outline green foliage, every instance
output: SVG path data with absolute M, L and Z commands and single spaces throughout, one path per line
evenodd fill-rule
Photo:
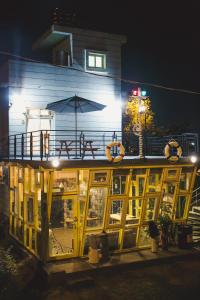
M 148 224 L 148 228 L 147 232 L 149 236 L 153 239 L 154 239 L 159 236 L 160 233 L 159 232 L 157 225 L 154 221 L 149 221 Z
M 160 227 L 162 231 L 167 233 L 168 232 L 170 227 L 172 223 L 172 221 L 168 214 L 162 214 L 164 215 L 160 215 L 158 219 L 158 222 Z

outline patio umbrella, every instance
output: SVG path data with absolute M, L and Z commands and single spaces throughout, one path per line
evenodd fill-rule
M 58 113 L 74 113 L 75 115 L 75 129 L 76 157 L 77 159 L 77 114 L 80 113 L 85 113 L 95 111 L 99 111 L 104 109 L 105 105 L 100 104 L 96 102 L 80 97 L 75 95 L 75 96 L 65 99 L 54 102 L 47 104 L 47 105 L 46 109 L 54 111 Z

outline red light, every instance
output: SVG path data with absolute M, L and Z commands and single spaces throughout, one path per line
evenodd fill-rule
M 133 90 L 133 95 L 136 96 L 138 95 L 138 90 Z

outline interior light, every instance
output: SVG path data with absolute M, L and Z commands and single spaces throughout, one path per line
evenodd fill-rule
M 191 157 L 190 155 L 190 160 L 192 163 L 196 163 L 197 161 L 197 156 L 196 155 L 192 155 Z
M 52 165 L 55 169 L 56 168 L 60 165 L 60 161 L 56 158 L 57 159 L 53 159 L 52 161 Z

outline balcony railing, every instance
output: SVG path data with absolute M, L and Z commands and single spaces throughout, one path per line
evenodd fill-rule
M 56 130 L 42 130 L 40 131 L 36 131 L 12 135 L 5 139 L 0 141 L 0 156 L 1 160 L 6 159 L 31 160 L 47 160 L 54 157 L 59 157 L 65 159 L 71 159 L 78 158 L 82 159 L 87 158 L 96 158 L 96 159 L 105 157 L 106 146 L 113 141 L 118 141 L 122 142 L 125 148 L 125 152 L 126 156 L 139 156 L 139 144 L 138 137 L 131 132 L 113 131 L 97 131 L 90 130 L 86 131 Z M 162 156 L 164 155 L 163 151 L 166 144 L 170 139 L 174 139 L 179 143 L 183 150 L 183 156 L 187 156 L 190 154 L 199 150 L 198 143 L 198 134 L 180 134 L 182 135 L 163 136 L 165 137 L 150 136 L 144 135 L 143 139 L 144 149 L 144 156 Z M 115 146 L 112 150 L 112 155 L 117 155 L 119 150 Z

